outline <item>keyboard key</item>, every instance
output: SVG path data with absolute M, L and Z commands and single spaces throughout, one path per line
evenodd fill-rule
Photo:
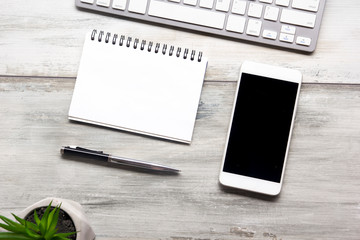
M 86 3 L 93 4 L 94 0 L 81 0 L 81 2 Z
M 159 17 L 188 23 L 220 29 L 224 28 L 225 17 L 224 13 L 210 11 L 186 6 L 173 4 L 165 2 L 155 1 L 157 0 L 151 0 L 148 13 L 151 16 L 155 16 Z
M 197 4 L 197 0 L 184 0 L 184 4 L 195 6 Z
M 279 13 L 279 8 L 275 7 L 267 6 L 266 5 L 264 15 L 264 19 L 273 21 L 277 21 Z
M 260 34 L 262 23 L 260 20 L 250 19 L 249 19 L 247 28 L 246 33 L 249 35 L 255 36 L 259 36 Z
M 277 37 L 277 32 L 275 31 L 268 30 L 264 30 L 263 33 L 263 35 L 262 35 L 264 38 L 271 39 L 275 40 Z
M 97 0 L 96 4 L 100 6 L 109 7 L 110 5 L 110 0 Z
M 127 0 L 113 0 L 112 8 L 121 10 L 125 10 Z
M 292 7 L 295 8 L 309 11 L 316 12 L 318 11 L 318 7 L 319 7 L 320 0 L 293 0 Z
M 285 42 L 293 43 L 294 39 L 294 35 L 284 33 L 280 33 L 280 35 L 279 40 Z
M 281 32 L 285 33 L 292 34 L 294 35 L 296 31 L 296 27 L 288 25 L 282 25 Z
M 285 23 L 302 26 L 312 28 L 314 28 L 316 19 L 316 15 L 314 14 L 304 12 L 293 10 L 283 9 L 281 15 L 280 22 Z
M 232 13 L 244 15 L 245 13 L 247 2 L 243 0 L 234 0 L 232 8 Z
M 261 17 L 263 6 L 262 4 L 250 3 L 248 12 L 248 16 L 259 18 Z
M 241 33 L 245 32 L 244 31 L 246 19 L 245 17 L 238 16 L 234 15 L 230 15 L 228 18 L 226 29 L 226 30 Z
M 304 37 L 298 36 L 296 40 L 296 44 L 300 45 L 309 46 L 310 46 L 311 42 L 311 38 Z
M 285 6 L 289 6 L 289 0 L 276 0 L 276 5 Z
M 214 0 L 200 0 L 200 2 L 199 6 L 205 8 L 212 9 L 214 4 Z
M 216 10 L 227 12 L 228 12 L 230 4 L 230 0 L 217 0 L 216 3 Z
M 131 0 L 129 3 L 128 10 L 131 12 L 143 14 L 145 14 L 147 5 L 147 2 L 149 1 L 145 0 Z
M 272 0 L 258 0 L 261 2 L 268 3 L 272 3 L 274 1 Z

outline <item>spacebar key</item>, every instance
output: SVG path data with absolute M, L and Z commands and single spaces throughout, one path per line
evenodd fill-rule
M 225 18 L 225 14 L 221 13 L 203 10 L 176 4 L 151 0 L 149 8 L 148 15 L 183 22 L 190 23 L 198 25 L 210 27 L 219 29 L 223 29 L 224 25 Z

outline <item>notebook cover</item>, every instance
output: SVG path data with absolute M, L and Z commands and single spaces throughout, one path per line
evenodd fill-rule
M 178 48 L 174 48 L 170 57 L 170 46 L 152 44 L 152 49 L 148 52 L 149 43 L 142 45 L 140 41 L 131 40 L 126 38 L 121 42 L 120 37 L 111 34 L 103 35 L 92 32 L 86 36 L 76 82 L 69 112 L 69 119 L 148 135 L 187 143 L 191 142 L 197 111 L 207 64 L 207 59 L 197 54 L 193 54 L 189 51 L 184 59 L 185 48 L 178 54 Z

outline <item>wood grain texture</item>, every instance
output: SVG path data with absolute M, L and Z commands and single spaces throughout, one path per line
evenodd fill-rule
M 249 60 L 289 67 L 300 70 L 304 75 L 304 82 L 319 83 L 359 83 L 358 57 L 360 53 L 358 42 L 360 38 L 360 26 L 357 22 L 360 5 L 358 1 L 345 0 L 341 1 L 328 0 L 323 19 L 319 42 L 315 53 L 310 55 L 302 54 L 236 41 L 219 38 L 141 23 L 87 12 L 76 9 L 73 0 L 27 0 L 26 2 L 19 0 L 12 0 L 0 9 L 0 75 L 29 76 L 76 77 L 80 57 L 85 33 L 94 28 L 161 42 L 202 50 L 209 58 L 209 64 L 206 79 L 218 81 L 236 81 L 241 63 L 245 60 Z
M 197 118 L 192 145 L 180 144 L 110 129 L 69 122 L 66 118 L 74 84 L 74 78 L 46 78 L 2 77 L 0 81 L 0 110 L 1 122 L 0 129 L 1 175 L 0 182 L 1 190 L 0 201 L 0 215 L 18 211 L 32 203 L 49 196 L 68 198 L 81 202 L 99 240 L 132 239 L 168 239 L 172 240 L 221 239 L 359 239 L 360 185 L 358 178 L 360 145 L 360 85 L 304 84 L 302 88 L 282 194 L 276 199 L 250 193 L 223 188 L 218 183 L 218 175 L 235 89 L 235 83 L 205 81 Z M 78 161 L 62 158 L 59 152 L 60 146 L 69 144 L 96 147 L 115 154 L 161 163 L 180 168 L 183 172 L 177 176 L 158 175 L 119 167 L 111 167 L 91 161 Z

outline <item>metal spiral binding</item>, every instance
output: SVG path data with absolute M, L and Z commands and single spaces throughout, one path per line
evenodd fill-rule
M 136 49 L 138 44 L 139 40 L 137 37 L 134 42 L 133 48 Z
M 181 53 L 181 48 L 179 46 L 177 50 L 176 56 L 179 57 Z
M 111 34 L 108 32 L 106 35 L 105 40 L 106 44 L 107 42 L 108 44 L 109 40 Z
M 188 49 L 186 48 L 184 52 L 184 54 L 183 58 L 186 59 L 188 54 Z
M 174 46 L 171 46 L 169 52 L 169 56 L 172 56 L 174 50 Z
M 156 43 L 155 50 L 155 54 L 156 52 L 157 54 L 160 47 L 160 43 Z
M 145 44 L 146 46 L 146 41 L 144 40 L 143 39 L 141 45 L 140 50 L 144 50 Z
M 153 43 L 154 42 L 150 41 L 148 47 L 148 52 L 150 52 L 152 47 Z
M 116 44 L 116 40 L 118 36 L 118 34 L 114 34 L 113 38 L 112 43 L 114 46 Z
M 119 43 L 119 46 L 123 46 L 123 44 L 125 37 L 124 35 L 121 35 Z
M 193 61 L 195 57 L 195 50 L 192 50 L 191 54 L 191 58 L 189 58 Z
M 128 47 L 133 46 L 134 49 L 137 49 L 140 42 L 138 38 L 135 38 L 132 45 L 132 38 L 133 37 L 127 37 L 127 38 L 123 35 L 121 35 L 119 39 L 119 46 L 124 46 Z M 104 34 L 105 36 L 105 40 L 104 38 L 105 43 L 110 43 L 111 33 L 107 31 L 106 36 L 104 32 L 105 31 L 99 31 L 99 34 L 96 29 L 94 29 L 91 34 L 91 40 L 95 40 L 97 34 L 98 34 L 97 38 L 97 41 L 100 42 L 102 41 Z M 153 43 L 151 40 L 147 45 L 147 52 L 151 52 L 153 48 Z M 114 34 L 111 41 L 112 44 L 115 45 L 119 36 L 118 34 Z M 186 48 L 185 47 L 183 55 L 183 59 L 187 59 L 188 58 L 189 50 L 190 49 Z M 142 39 L 139 50 L 143 51 L 144 50 L 146 45 L 146 41 Z M 168 46 L 166 45 L 168 44 L 163 44 L 161 52 L 164 55 L 166 55 Z M 195 50 L 191 50 L 190 59 L 191 61 L 195 60 L 196 51 Z M 158 53 L 161 45 L 160 43 L 155 43 L 154 53 Z M 171 45 L 168 53 L 171 57 L 174 53 L 175 47 Z M 176 51 L 176 57 L 180 57 L 181 55 L 182 50 L 179 46 Z M 199 52 L 198 55 L 197 61 L 201 63 L 202 57 L 202 52 Z M 126 38 L 126 42 L 125 44 L 125 40 Z
M 165 44 L 163 45 L 162 54 L 165 55 L 166 54 L 167 44 Z
M 126 47 L 130 47 L 132 39 L 133 38 L 129 37 L 127 38 Z

